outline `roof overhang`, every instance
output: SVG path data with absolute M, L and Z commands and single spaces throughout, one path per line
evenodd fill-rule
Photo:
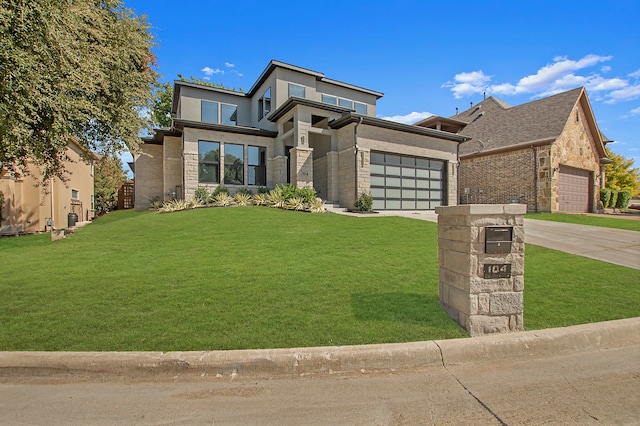
M 157 128 L 153 130 L 153 134 L 148 136 L 142 137 L 143 143 L 148 144 L 157 144 L 162 145 L 164 141 L 164 136 L 181 136 L 182 132 L 174 128 Z
M 174 128 L 182 132 L 186 128 L 190 128 L 219 131 L 238 134 L 275 138 L 278 134 L 277 132 L 265 130 L 257 128 L 237 126 L 233 126 L 210 123 L 178 119 L 174 119 Z
M 285 69 L 297 72 L 311 76 L 320 81 L 350 89 L 359 91 L 374 96 L 378 99 L 385 95 L 381 92 L 375 91 L 335 80 L 325 78 L 323 73 L 300 67 L 275 60 L 271 60 L 267 66 L 247 93 L 247 96 L 253 96 L 262 85 L 277 68 Z
M 505 152 L 520 150 L 540 146 L 548 145 L 557 139 L 555 138 L 546 138 L 541 140 L 529 141 L 514 145 L 487 150 L 482 150 L 474 153 L 466 154 L 460 154 L 460 159 L 469 158 L 480 157 L 486 155 L 495 154 Z
M 351 113 L 346 113 L 341 117 L 328 123 L 331 129 L 339 129 L 347 125 L 354 123 L 359 123 L 376 127 L 404 132 L 443 139 L 460 143 L 465 142 L 471 138 L 463 136 L 433 129 L 421 127 L 413 125 L 404 124 L 378 118 Z
M 176 114 L 178 106 L 178 101 L 180 97 L 180 93 L 183 87 L 189 87 L 201 90 L 241 97 L 247 97 L 247 93 L 226 89 L 213 87 L 185 81 L 179 80 L 174 81 L 173 89 L 172 106 L 171 110 L 172 114 Z

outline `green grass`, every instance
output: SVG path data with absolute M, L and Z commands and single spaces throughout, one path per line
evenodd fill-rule
M 640 220 L 631 218 L 614 218 L 595 216 L 576 214 L 554 213 L 530 213 L 525 215 L 525 218 L 540 220 L 544 220 L 567 223 L 613 228 L 617 229 L 635 231 L 640 232 Z
M 152 350 L 159 351 L 265 348 L 380 343 L 453 338 L 467 335 L 438 307 L 437 224 L 397 217 L 358 218 L 326 214 L 320 215 L 255 207 L 192 210 L 165 215 L 127 211 L 111 213 L 61 241 L 51 242 L 48 235 L 0 239 L 0 350 L 73 350 L 108 351 Z M 527 245 L 525 293 L 525 326 L 530 329 L 640 316 L 640 271 L 556 252 Z

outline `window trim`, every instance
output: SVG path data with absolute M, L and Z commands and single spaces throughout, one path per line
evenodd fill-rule
M 293 97 L 306 98 L 306 86 L 301 85 L 294 83 L 289 82 L 288 85 L 288 96 L 289 98 Z M 291 91 L 292 87 L 302 88 L 302 96 L 297 96 L 292 95 Z
M 258 115 L 258 121 L 262 120 L 266 116 L 271 112 L 271 87 L 268 87 L 258 101 L 258 106 L 259 110 Z M 268 97 L 267 95 L 268 92 Z M 268 102 L 268 107 L 267 105 Z
M 237 121 L 238 105 L 224 102 L 201 99 L 201 113 L 200 122 L 206 123 L 219 124 L 229 126 L 237 126 Z M 206 103 L 210 103 L 217 104 L 217 115 L 216 120 L 218 121 L 213 121 L 205 120 L 203 114 L 204 109 L 203 106 Z M 223 123 L 223 117 L 222 112 L 223 106 L 230 106 L 234 108 L 235 112 L 230 117 L 236 116 L 236 120 L 231 120 L 234 124 Z

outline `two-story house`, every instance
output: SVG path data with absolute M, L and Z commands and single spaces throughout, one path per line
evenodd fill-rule
M 135 160 L 135 197 L 137 209 L 145 209 L 151 197 L 191 199 L 199 185 L 212 189 L 221 184 L 232 191 L 242 188 L 273 187 L 278 184 L 292 183 L 300 187 L 313 186 L 322 199 L 350 208 L 360 193 L 371 192 L 375 209 L 433 209 L 437 206 L 457 203 L 457 145 L 468 138 L 442 131 L 401 124 L 376 118 L 376 103 L 383 93 L 327 78 L 322 73 L 275 61 L 270 62 L 249 91 L 243 93 L 175 80 L 172 112 L 175 116 L 171 129 L 157 129 L 153 137 L 145 139 Z

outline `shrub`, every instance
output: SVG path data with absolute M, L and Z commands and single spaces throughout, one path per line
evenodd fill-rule
M 213 204 L 214 206 L 223 207 L 231 205 L 233 203 L 233 199 L 227 192 L 222 191 L 213 197 Z
M 622 190 L 618 192 L 618 197 L 616 203 L 616 207 L 620 209 L 626 209 L 629 205 L 631 198 L 631 193 L 625 190 Z
M 269 188 L 262 186 L 261 186 L 257 188 L 257 193 L 260 194 L 268 194 L 270 190 Z
M 602 204 L 603 208 L 609 207 L 608 206 L 611 196 L 611 190 L 607 188 L 603 188 L 601 189 L 600 190 L 600 200 Z
M 307 203 L 312 203 L 316 198 L 317 194 L 315 188 L 314 188 L 310 186 L 306 186 L 302 188 L 296 188 L 296 197 L 300 197 L 303 198 L 304 202 Z
M 311 213 L 324 213 L 325 211 L 325 203 L 321 198 L 317 198 L 311 203 L 310 204 L 309 209 Z
M 207 188 L 205 187 L 198 186 L 194 193 L 194 199 L 201 205 L 203 205 L 209 203 L 210 199 L 210 194 Z
M 281 187 L 276 186 L 276 188 L 270 191 L 268 195 L 268 203 L 271 207 L 280 208 L 284 208 L 286 202 L 286 198 L 285 198 Z
M 304 199 L 301 197 L 294 197 L 290 198 L 286 201 L 285 208 L 291 210 L 298 210 L 296 211 L 304 210 Z
M 364 192 L 359 195 L 354 204 L 355 211 L 368 212 L 372 211 L 373 201 L 373 197 L 368 193 Z
M 154 197 L 150 197 L 148 201 L 149 208 L 153 210 L 159 210 L 162 205 L 162 204 L 160 201 L 160 197 L 158 196 L 152 196 Z
M 253 203 L 258 206 L 260 206 L 267 205 L 269 200 L 268 199 L 268 194 L 263 193 L 259 193 L 253 196 Z
M 229 190 L 225 187 L 221 185 L 218 185 L 215 190 L 211 193 L 211 199 L 222 193 L 229 195 Z
M 234 199 L 237 204 L 241 206 L 251 205 L 252 203 L 252 198 L 253 196 L 244 192 L 239 192 L 235 194 Z
M 179 211 L 191 208 L 193 208 L 193 204 L 184 200 L 179 199 L 175 199 L 166 202 L 162 204 L 162 206 L 157 210 L 162 213 Z
M 236 195 L 241 194 L 252 196 L 253 195 L 253 191 L 251 189 L 244 187 L 242 188 L 240 188 L 236 193 Z
M 618 190 L 612 189 L 611 192 L 611 196 L 607 207 L 611 208 L 615 208 L 617 203 L 618 194 Z

